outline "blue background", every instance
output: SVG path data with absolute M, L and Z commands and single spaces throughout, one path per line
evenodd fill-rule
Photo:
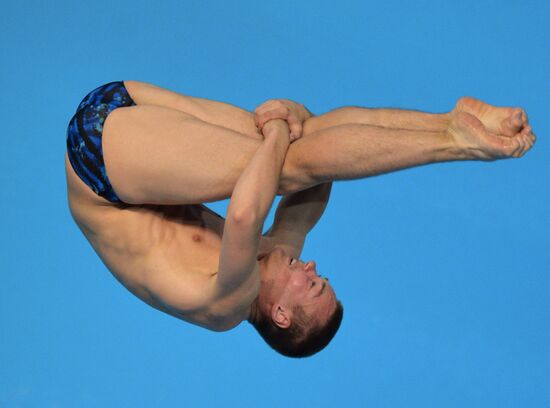
M 155 406 L 240 407 L 550 407 L 550 294 L 549 141 L 550 4 L 546 1 L 301 1 L 135 1 L 49 2 L 30 0 L 3 2 L 0 17 L 1 152 L 0 407 L 150 407 Z M 298 361 L 282 358 L 267 348 L 247 323 L 232 332 L 216 334 L 181 322 L 148 307 L 120 286 L 104 267 L 70 217 L 67 205 L 63 163 L 66 125 L 83 96 L 102 83 L 123 79 L 143 80 L 186 94 L 224 101 L 249 109 L 269 98 L 284 97 L 304 102 L 316 115 L 342 105 L 398 107 L 437 112 L 449 111 L 461 95 L 473 95 L 495 104 L 525 107 L 539 139 L 535 148 L 520 160 L 448 163 L 422 167 L 365 180 L 336 184 L 327 213 L 308 240 L 303 258 L 317 260 L 320 273 L 329 276 L 346 308 L 342 329 L 328 349 L 314 358 Z M 227 203 L 211 206 L 223 214 Z

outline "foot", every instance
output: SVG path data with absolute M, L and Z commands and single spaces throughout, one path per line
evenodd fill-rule
M 485 127 L 489 132 L 505 136 L 512 137 L 521 132 L 521 130 L 529 125 L 527 116 L 524 110 L 520 108 L 504 107 L 497 107 L 490 105 L 472 97 L 462 97 L 457 103 L 454 109 L 451 113 L 451 117 L 458 112 L 465 112 L 475 116 Z
M 533 145 L 535 141 L 535 137 L 531 130 L 530 125 L 516 125 L 515 114 L 509 115 L 504 119 L 502 114 L 493 112 L 485 116 L 486 123 L 483 123 L 478 117 L 464 111 L 455 110 L 452 114 L 448 132 L 460 150 L 465 155 L 464 159 L 484 160 L 488 161 L 512 157 L 518 158 L 524 155 Z M 512 135 L 497 134 L 489 129 L 502 131 L 504 128 L 510 130 L 513 125 L 517 132 Z M 496 129 L 497 124 L 502 127 Z

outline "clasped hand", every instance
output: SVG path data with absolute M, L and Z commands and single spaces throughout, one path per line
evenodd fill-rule
M 303 105 L 287 99 L 271 99 L 258 106 L 255 110 L 255 121 L 256 125 L 261 132 L 265 124 L 270 120 L 279 119 L 285 120 L 288 124 L 290 131 L 290 143 L 298 139 L 302 136 L 303 126 L 303 122 L 313 115 Z

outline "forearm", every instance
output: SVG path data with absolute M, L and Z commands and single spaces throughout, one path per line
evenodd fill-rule
M 284 121 L 278 120 L 267 124 L 264 130 L 264 140 L 260 145 L 239 178 L 235 186 L 228 209 L 222 237 L 218 274 L 215 283 L 215 298 L 221 299 L 230 294 L 240 293 L 246 297 L 251 295 L 256 296 L 259 286 L 259 278 L 257 264 L 257 256 L 263 224 L 275 196 L 283 163 L 289 144 L 289 129 Z
M 332 183 L 328 182 L 294 193 L 284 196 L 279 203 L 275 216 L 274 223 L 268 235 L 277 235 L 284 231 L 294 230 L 305 236 L 316 224 L 324 212 L 328 202 L 330 195 Z
M 277 120 L 267 123 L 264 130 L 265 138 L 244 170 L 235 185 L 228 210 L 228 218 L 233 215 L 251 217 L 262 224 L 270 208 L 277 191 L 281 172 L 289 144 L 289 131 L 285 121 Z

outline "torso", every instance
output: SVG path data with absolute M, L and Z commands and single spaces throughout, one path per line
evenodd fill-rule
M 155 308 L 192 323 L 214 330 L 226 330 L 236 325 L 245 318 L 255 295 L 222 300 L 213 299 L 210 289 L 217 273 L 224 219 L 203 205 L 162 206 L 156 205 L 135 206 L 114 204 L 95 194 L 76 174 L 66 156 L 65 161 L 69 206 L 74 220 L 109 270 L 128 290 Z M 174 297 L 176 301 L 168 301 L 158 294 L 171 291 L 162 286 L 164 281 L 158 274 L 168 277 L 165 281 L 167 285 L 176 280 L 183 289 Z M 227 319 L 222 318 L 225 312 Z

